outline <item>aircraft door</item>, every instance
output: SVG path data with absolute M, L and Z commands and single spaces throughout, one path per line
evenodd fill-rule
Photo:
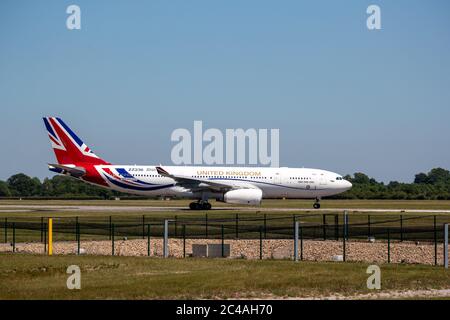
M 326 179 L 324 175 L 325 174 L 320 174 L 319 177 L 319 186 L 322 187 L 326 186 L 327 182 L 326 184 Z
M 274 175 L 274 179 L 273 183 L 276 184 L 281 184 L 282 182 L 282 177 L 280 172 L 276 172 Z
M 287 189 L 282 186 L 284 183 L 283 175 L 281 171 L 278 171 L 274 173 L 273 183 L 277 185 L 276 187 L 279 191 L 281 197 L 286 197 L 288 196 L 287 191 Z

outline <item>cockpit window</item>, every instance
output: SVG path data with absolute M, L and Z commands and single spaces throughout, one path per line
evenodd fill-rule
M 336 177 L 336 180 L 343 180 L 343 178 L 341 177 Z

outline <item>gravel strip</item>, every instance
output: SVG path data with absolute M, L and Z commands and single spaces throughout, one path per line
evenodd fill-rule
M 434 265 L 434 244 L 418 244 L 410 242 L 393 242 L 391 246 L 391 263 L 423 264 Z M 388 258 L 386 242 L 358 242 L 352 241 L 346 243 L 346 261 L 354 261 L 380 263 L 386 263 Z M 303 240 L 303 259 L 310 261 L 331 261 L 338 256 L 342 256 L 343 250 L 343 241 L 325 241 Z M 263 240 L 263 259 L 292 259 L 294 250 L 293 245 L 293 240 Z M 259 259 L 260 240 L 226 240 L 225 244 L 230 244 L 231 249 L 230 258 Z M 147 256 L 147 239 L 115 240 L 115 255 L 124 256 Z M 80 245 L 83 254 L 96 255 L 112 255 L 111 241 L 81 241 Z M 57 255 L 62 254 L 77 254 L 77 242 L 53 242 L 53 253 Z M 44 245 L 40 243 L 16 243 L 16 251 L 23 253 L 44 254 Z M 169 239 L 169 256 L 179 258 L 183 257 L 183 239 Z M 192 244 L 220 244 L 222 240 L 194 239 L 186 239 L 186 256 L 192 255 Z M 163 240 L 159 238 L 151 238 L 150 255 L 162 257 L 163 252 Z M 443 247 L 441 243 L 437 249 L 439 265 L 443 263 Z M 12 252 L 11 244 L 3 243 L 0 247 L 0 252 Z

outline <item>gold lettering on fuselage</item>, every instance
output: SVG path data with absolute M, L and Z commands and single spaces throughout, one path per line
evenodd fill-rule
M 239 171 L 231 170 L 227 171 L 217 170 L 198 170 L 197 173 L 198 176 L 239 176 L 241 177 L 248 176 L 252 177 L 261 176 L 261 172 L 259 171 Z

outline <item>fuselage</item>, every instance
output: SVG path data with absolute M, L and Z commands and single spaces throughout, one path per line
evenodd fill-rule
M 211 167 L 189 166 L 165 166 L 164 168 L 175 175 L 210 181 L 222 181 L 234 184 L 237 188 L 252 185 L 262 190 L 263 198 L 319 198 L 338 194 L 350 189 L 352 185 L 339 174 L 329 171 L 317 169 L 301 168 L 241 167 Z M 83 180 L 118 191 L 132 194 L 152 196 L 167 196 L 193 198 L 199 198 L 199 194 L 184 187 L 178 186 L 176 181 L 169 177 L 159 175 L 155 166 L 123 165 L 96 165 L 92 174 L 80 178 Z M 210 192 L 209 197 L 220 197 L 220 193 Z M 100 176 L 102 181 L 106 183 L 97 183 Z

